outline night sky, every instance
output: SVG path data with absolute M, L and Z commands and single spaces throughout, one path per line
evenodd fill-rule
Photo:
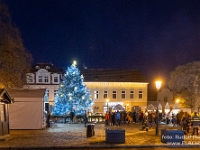
M 62 68 L 67 68 L 75 58 L 80 69 L 84 64 L 89 68 L 105 68 L 128 69 L 137 69 L 142 72 L 145 77 L 151 82 L 156 78 L 159 77 L 166 81 L 169 77 L 170 73 L 179 65 L 183 65 L 187 63 L 200 60 L 200 0 L 110 0 L 3 0 L 9 7 L 13 21 L 20 30 L 25 47 L 31 52 L 35 63 L 44 62 L 51 62 L 56 66 Z

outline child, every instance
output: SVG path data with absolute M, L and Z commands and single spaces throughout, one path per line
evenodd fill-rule
M 126 125 L 129 125 L 130 122 L 132 122 L 132 119 L 129 114 L 127 114 L 126 119 Z
M 146 115 L 144 115 L 144 120 L 142 128 L 142 130 L 146 129 L 147 132 L 149 129 L 149 127 L 148 116 Z

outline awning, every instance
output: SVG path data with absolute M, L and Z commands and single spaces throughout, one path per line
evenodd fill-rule
M 115 106 L 114 105 L 114 110 L 125 110 L 123 106 L 119 104 Z

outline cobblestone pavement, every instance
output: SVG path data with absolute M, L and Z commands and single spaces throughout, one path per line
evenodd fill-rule
M 123 125 L 119 126 L 121 127 L 111 126 L 107 127 L 110 129 L 125 129 L 125 143 L 121 144 L 110 144 L 105 142 L 105 130 L 106 128 L 104 124 L 95 124 L 95 135 L 91 137 L 87 138 L 86 135 L 86 129 L 83 124 L 58 124 L 51 128 L 46 129 L 42 130 L 10 130 L 10 137 L 5 140 L 0 140 L 0 148 L 48 148 L 46 147 L 53 148 L 91 148 L 99 149 L 103 147 L 106 148 L 110 148 L 114 147 L 123 148 L 140 147 L 147 147 L 151 146 L 155 148 L 156 147 L 166 147 L 166 144 L 161 142 L 160 137 L 155 135 L 155 127 L 149 130 L 149 132 L 141 131 L 141 124 L 130 124 L 129 126 Z M 159 125 L 160 128 L 168 128 L 172 129 L 174 127 L 163 125 Z M 194 139 L 200 143 L 200 136 L 199 139 Z

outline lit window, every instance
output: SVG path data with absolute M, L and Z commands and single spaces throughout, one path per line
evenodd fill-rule
M 98 93 L 99 95 L 98 91 L 94 91 L 94 98 L 97 99 L 98 99 Z
M 139 90 L 139 99 L 142 99 L 143 97 L 143 91 L 141 90 Z
M 117 92 L 115 91 L 113 91 L 112 94 L 113 99 L 116 99 L 117 97 Z
M 133 99 L 134 97 L 134 91 L 130 91 L 130 98 Z
M 104 91 L 104 96 L 103 94 L 104 99 L 108 98 L 108 91 Z
M 38 78 L 38 82 L 42 82 L 42 76 L 39 76 Z
M 121 94 L 121 98 L 124 99 L 125 99 L 125 91 L 122 91 Z
M 44 78 L 44 82 L 47 83 L 48 83 L 49 79 L 48 81 L 48 76 L 45 76 Z

